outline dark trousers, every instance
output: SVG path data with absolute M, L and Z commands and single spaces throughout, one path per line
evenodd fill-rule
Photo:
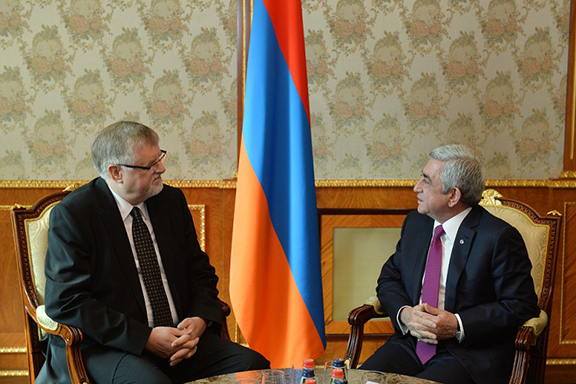
M 222 338 L 218 335 L 207 331 L 201 338 L 196 353 L 189 359 L 184 360 L 175 366 L 170 367 L 168 360 L 149 355 L 138 356 L 119 350 L 102 346 L 86 348 L 83 352 L 83 357 L 88 375 L 91 381 L 98 384 L 103 383 L 125 384 L 130 383 L 151 383 L 160 384 L 183 383 L 206 377 L 235 372 L 270 368 L 270 363 L 260 354 L 250 349 Z M 45 364 L 36 383 L 70 383 L 67 372 L 60 369 L 66 367 L 64 349 L 56 347 L 47 352 L 52 355 L 50 361 L 57 364 Z
M 372 370 L 395 373 L 412 376 L 435 381 L 446 384 L 474 384 L 474 382 L 462 364 L 443 346 L 442 341 L 438 344 L 436 353 L 426 364 L 422 364 L 416 353 L 416 339 L 407 335 L 401 336 L 395 335 L 382 346 L 359 367 L 359 369 Z

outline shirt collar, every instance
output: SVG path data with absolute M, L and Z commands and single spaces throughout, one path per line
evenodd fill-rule
M 444 222 L 442 225 L 444 229 L 445 233 L 448 238 L 452 240 L 456 238 L 457 233 L 461 224 L 472 209 L 472 207 L 468 207 L 468 208 Z M 434 229 L 442 223 L 435 221 L 434 224 Z
M 141 211 L 144 218 L 149 221 L 148 213 L 146 207 L 146 206 L 143 202 L 135 206 L 128 202 L 119 195 L 107 185 L 114 198 L 116 202 L 121 215 L 122 221 L 125 221 L 128 216 L 129 216 L 131 212 L 134 207 L 138 207 Z

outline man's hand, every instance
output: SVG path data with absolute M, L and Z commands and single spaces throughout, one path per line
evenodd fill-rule
M 178 324 L 177 328 L 192 336 L 194 338 L 198 338 L 202 336 L 207 327 L 207 324 L 205 320 L 199 317 L 189 317 L 186 318 Z
M 456 334 L 458 327 L 458 321 L 456 317 L 453 313 L 443 310 L 441 310 L 427 304 L 422 305 L 424 311 L 429 314 L 434 316 L 432 320 L 435 324 L 433 332 L 436 334 L 438 340 L 444 340 L 452 338 Z
M 168 358 L 178 351 L 178 348 L 173 345 L 181 336 L 185 335 L 185 332 L 179 329 L 171 327 L 157 327 L 152 329 L 152 331 L 146 344 L 145 349 L 153 354 L 162 358 Z
M 185 334 L 173 342 L 172 346 L 178 350 L 170 356 L 170 366 L 173 366 L 179 363 L 183 360 L 189 358 L 195 354 L 197 350 L 197 346 L 199 341 L 199 337 L 193 337 L 189 334 Z
M 170 359 L 170 366 L 174 366 L 184 360 L 189 358 L 195 354 L 197 350 L 197 345 L 200 338 L 206 329 L 207 325 L 205 320 L 199 317 L 188 317 L 178 324 L 177 329 L 182 334 L 170 344 L 173 349 L 173 353 L 168 356 Z
M 454 314 L 444 310 L 440 310 L 427 304 L 417 305 L 418 306 L 404 308 L 400 314 L 400 319 L 408 328 L 411 335 L 415 337 L 420 341 L 432 344 L 437 344 L 439 340 L 444 340 L 453 337 L 457 329 L 457 320 Z

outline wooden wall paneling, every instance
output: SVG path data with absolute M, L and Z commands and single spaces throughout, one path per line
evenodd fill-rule
M 200 205 L 205 207 L 205 232 L 206 246 L 205 250 L 210 258 L 210 261 L 215 268 L 219 279 L 218 286 L 220 299 L 230 304 L 229 286 L 230 276 L 230 260 L 235 192 L 235 188 L 229 188 L 225 182 L 224 185 L 216 184 L 213 186 L 205 188 L 182 188 L 187 199 L 188 204 L 193 205 Z M 227 320 L 228 324 L 229 332 L 233 340 L 244 341 L 238 334 L 233 308 L 230 316 Z M 193 211 L 193 216 L 197 232 L 200 233 L 200 225 Z
M 416 194 L 412 191 L 413 186 L 403 187 L 338 187 L 336 182 L 335 185 L 330 187 L 320 187 L 316 189 L 317 197 L 317 205 L 319 209 L 324 208 L 396 208 L 400 207 L 416 209 L 417 205 Z
M 194 206 L 196 205 L 204 207 L 204 227 L 205 251 L 208 255 L 211 263 L 214 267 L 218 276 L 221 277 L 224 273 L 222 249 L 220 248 L 221 240 L 222 217 L 221 206 L 220 189 L 216 186 L 211 188 L 190 188 L 184 187 L 182 188 L 188 204 Z M 200 222 L 199 211 L 197 214 L 192 210 L 195 227 L 199 238 L 201 237 L 202 223 Z M 218 284 L 219 290 L 224 285 L 221 279 Z
M 576 297 L 576 293 L 573 286 L 576 282 L 576 230 L 576 190 L 572 188 L 552 189 L 552 203 L 548 210 L 556 210 L 564 216 L 561 231 L 562 240 L 560 244 L 554 289 L 553 293 L 552 314 L 550 321 L 550 332 L 548 348 L 548 368 L 553 365 L 568 365 L 573 367 L 576 378 L 576 321 L 573 301 Z
M 23 307 L 20 288 L 17 282 L 17 271 L 10 215 L 10 211 L 4 207 L 0 211 L 0 250 L 2 257 L 0 264 L 0 295 L 1 299 L 0 322 L 0 374 L 4 373 L 8 374 L 21 375 L 27 374 L 28 368 L 28 362 L 26 354 L 24 331 L 24 324 Z
M 490 188 L 497 191 L 505 197 L 519 200 L 529 205 L 541 214 L 545 214 L 550 211 L 551 197 L 550 189 L 546 187 L 509 187 L 495 186 Z
M 566 202 L 564 211 L 563 246 L 563 250 L 560 256 L 558 275 L 560 282 L 559 290 L 555 292 L 554 298 L 558 305 L 557 322 L 557 344 L 556 348 L 552 351 L 561 356 L 566 357 L 570 356 L 576 358 L 576 318 L 574 315 L 576 312 L 576 202 Z
M 344 356 L 350 327 L 346 320 L 335 320 L 333 316 L 333 307 L 334 303 L 333 286 L 339 282 L 334 280 L 334 229 L 339 228 L 400 228 L 406 215 L 411 209 L 399 209 L 395 210 L 387 209 L 335 208 L 319 208 L 320 237 L 322 276 L 324 306 L 327 341 L 327 347 L 325 353 L 317 359 L 317 363 Z M 394 331 L 390 321 L 371 321 L 365 325 L 365 336 L 361 358 L 361 362 L 371 355 Z M 381 267 L 383 262 L 373 266 L 378 271 Z M 374 189 L 372 193 L 380 193 Z M 358 302 L 357 307 L 364 303 Z M 376 287 L 376 281 L 374 281 L 374 290 Z
M 527 202 L 542 214 L 554 209 L 566 215 L 563 228 L 567 250 L 560 254 L 553 304 L 549 356 L 555 364 L 560 363 L 557 376 L 549 369 L 555 379 L 572 372 L 576 375 L 576 341 L 576 319 L 572 302 L 576 302 L 576 240 L 571 238 L 576 235 L 576 189 L 570 184 L 557 186 L 554 181 L 544 181 L 535 182 L 529 181 L 512 182 L 488 181 L 487 185 L 505 196 Z M 30 205 L 41 197 L 62 189 L 64 182 L 55 187 L 30 187 L 0 188 L 0 247 L 2 262 L 0 266 L 0 294 L 2 298 L 2 308 L 0 312 L 0 369 L 20 370 L 25 364 L 25 357 L 12 353 L 3 353 L 1 348 L 10 345 L 21 349 L 24 345 L 21 299 L 15 280 L 14 250 L 8 209 L 14 204 Z M 229 274 L 235 192 L 234 182 L 222 182 L 206 183 L 202 187 L 190 186 L 188 182 L 174 183 L 182 188 L 190 205 L 196 205 L 204 208 L 204 225 L 206 250 L 220 278 L 219 287 L 221 298 L 229 303 Z M 412 211 L 417 206 L 415 193 L 411 190 L 416 181 L 404 180 L 399 182 L 379 181 L 376 186 L 352 185 L 348 182 L 319 182 L 317 189 L 318 207 L 321 213 L 323 209 L 383 209 L 403 207 Z M 327 316 L 328 343 L 326 352 L 316 361 L 320 363 L 344 355 L 347 338 L 347 325 L 332 321 Z M 375 329 L 369 329 L 361 359 L 364 360 L 386 340 L 385 332 L 378 328 L 381 324 Z M 341 223 L 336 219 L 331 225 L 364 225 L 375 218 L 357 219 L 347 217 Z M 237 328 L 233 312 L 229 320 L 229 329 L 231 336 L 241 342 L 245 341 Z M 322 242 L 323 268 L 326 262 L 325 255 L 329 250 L 325 230 L 321 229 Z M 198 231 L 200 230 L 201 208 L 193 208 L 192 212 Z M 368 225 L 388 225 L 376 220 Z M 325 276 L 324 287 L 332 286 Z M 560 339 L 560 328 L 563 335 Z M 7 345 L 1 344 L 4 339 Z
M 407 211 L 392 212 L 387 210 L 373 210 L 373 214 L 367 214 L 366 210 L 348 209 L 320 209 L 320 234 L 322 277 L 326 333 L 330 335 L 349 335 L 350 327 L 347 321 L 338 321 L 333 319 L 333 293 L 332 288 L 334 284 L 339 284 L 334 279 L 333 249 L 334 239 L 334 229 L 339 228 L 400 228 Z M 390 321 L 374 321 L 367 324 L 365 328 L 366 334 L 391 334 L 393 330 Z M 381 264 L 372 266 L 379 270 L 382 266 Z M 363 305 L 360 301 L 357 306 Z

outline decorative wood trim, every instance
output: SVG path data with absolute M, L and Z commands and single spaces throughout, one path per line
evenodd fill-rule
M 570 171 L 564 171 L 560 174 L 560 178 L 563 179 L 568 178 L 572 178 L 570 179 L 576 178 L 576 171 L 572 171 L 568 170 Z
M 28 209 L 32 206 L 30 205 L 23 205 L 16 204 L 12 205 L 0 205 L 0 211 L 10 211 L 13 207 L 24 208 Z
M 199 240 L 200 246 L 203 251 L 205 251 L 206 239 L 206 205 L 188 204 L 188 207 L 190 211 L 198 211 L 200 215 L 200 233 Z
M 88 182 L 85 180 L 0 180 L 0 188 L 49 188 L 64 189 L 70 186 L 74 186 L 81 185 Z
M 572 180 L 576 175 L 576 170 L 572 173 L 563 172 L 562 176 L 571 175 L 567 178 L 555 179 L 491 179 L 486 181 L 486 188 L 505 187 L 533 187 L 556 188 L 576 188 L 576 180 Z M 336 179 L 334 180 L 316 180 L 314 185 L 318 188 L 337 187 L 351 187 L 360 188 L 364 187 L 368 188 L 375 187 L 412 187 L 417 183 L 418 179 L 368 179 L 358 180 Z M 31 188 L 73 189 L 87 183 L 88 180 L 0 180 L 0 189 L 5 188 Z M 203 188 L 236 189 L 236 179 L 226 179 L 224 180 L 169 180 L 165 181 L 166 184 L 178 188 Z
M 89 182 L 88 180 L 0 180 L 0 188 L 35 188 L 74 189 Z M 235 183 L 227 180 L 171 180 L 164 182 L 168 185 L 180 188 L 221 188 L 223 189 L 233 187 L 235 188 Z
M 0 370 L 0 377 L 25 377 L 29 376 L 29 372 L 26 370 Z
M 575 72 L 576 60 L 575 56 L 576 34 L 576 2 L 572 2 L 570 13 L 570 32 L 568 57 L 568 69 L 567 84 L 566 107 L 565 133 L 564 162 L 563 167 L 565 172 L 574 171 L 576 163 L 575 155 L 576 133 L 575 119 L 576 107 L 576 99 L 575 95 L 576 87 L 576 79 Z
M 570 359 L 554 358 L 550 359 L 550 358 L 546 360 L 546 365 L 576 365 L 576 359 Z
M 333 315 L 333 291 L 331 287 L 334 280 L 333 230 L 339 227 L 340 221 L 346 218 L 359 217 L 372 217 L 389 222 L 391 226 L 396 221 L 399 229 L 404 218 L 412 209 L 357 208 L 318 208 L 320 231 L 320 239 L 322 270 L 324 313 L 326 332 L 327 336 L 346 336 L 350 331 L 350 325 L 349 321 L 343 320 L 334 320 Z M 390 321 L 383 321 L 379 322 L 373 322 L 366 325 L 366 336 L 371 336 L 392 335 L 394 331 Z M 351 226 L 354 228 L 368 228 L 373 226 L 373 221 L 366 225 L 360 224 Z M 352 224 L 346 224 L 346 227 Z
M 26 354 L 27 351 L 26 347 L 0 347 L 0 354 Z

